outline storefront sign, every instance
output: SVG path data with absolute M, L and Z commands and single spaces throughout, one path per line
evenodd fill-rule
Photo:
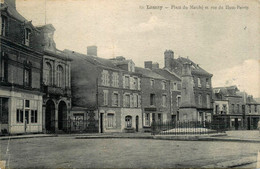
M 34 95 L 29 94 L 25 94 L 23 93 L 22 92 L 21 97 L 31 99 L 35 98 L 34 97 Z

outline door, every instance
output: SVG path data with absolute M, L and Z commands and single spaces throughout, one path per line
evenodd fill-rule
M 101 113 L 100 116 L 100 133 L 101 133 L 105 132 L 103 130 L 103 115 L 105 114 Z
M 139 122 L 139 118 L 140 117 L 136 116 L 136 132 L 138 132 L 138 131 L 139 125 L 138 127 Z
M 238 118 L 235 118 L 235 130 L 238 130 L 239 125 L 238 120 Z
M 250 121 L 250 117 L 248 117 L 247 120 L 247 129 L 250 130 L 251 129 L 250 126 L 251 126 Z

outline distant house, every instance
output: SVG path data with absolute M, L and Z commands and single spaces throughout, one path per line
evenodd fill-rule
M 140 74 L 135 72 L 135 63 L 131 60 L 127 60 L 123 57 L 119 57 L 112 59 L 104 59 L 97 56 L 97 49 L 95 46 L 88 48 L 88 55 L 82 54 L 67 50 L 65 52 L 69 54 L 73 60 L 72 63 L 72 95 L 73 93 L 72 102 L 71 118 L 79 118 L 86 120 L 87 125 L 94 120 L 99 120 L 98 124 L 95 125 L 101 133 L 106 132 L 139 132 L 142 128 L 141 92 Z M 91 126 L 86 126 L 87 128 Z
M 227 87 L 218 87 L 213 89 L 213 98 L 214 102 L 213 119 L 216 119 L 224 121 L 227 127 L 231 129 L 256 129 L 257 123 L 260 118 L 260 104 L 255 101 L 252 96 L 248 96 L 245 92 L 240 92 L 236 86 L 231 86 Z
M 191 108 L 196 109 L 192 116 L 188 116 L 185 112 L 183 117 L 187 118 L 186 120 L 205 121 L 211 121 L 213 108 L 212 105 L 212 90 L 211 79 L 213 75 L 209 73 L 202 68 L 197 64 L 192 61 L 188 58 L 178 57 L 179 58 L 174 58 L 174 52 L 171 50 L 166 50 L 164 53 L 164 57 L 165 65 L 164 69 L 166 69 L 177 74 L 178 76 L 182 77 L 184 69 L 185 68 L 185 70 L 190 70 L 191 74 L 191 78 L 186 78 L 188 84 L 193 84 L 193 88 L 189 90 L 189 92 L 193 92 L 192 97 L 194 97 L 195 103 L 195 105 L 190 105 Z M 185 64 L 189 64 L 189 68 L 186 69 L 184 66 Z M 182 98 L 182 102 L 186 102 L 185 98 Z M 182 85 L 182 92 L 184 92 L 183 88 L 186 86 Z M 191 95 L 186 92 L 185 93 L 189 95 Z M 182 108 L 186 108 L 185 109 L 189 107 L 190 106 Z M 179 119 L 181 120 L 185 120 L 186 119 Z M 183 78 L 182 81 L 183 83 Z

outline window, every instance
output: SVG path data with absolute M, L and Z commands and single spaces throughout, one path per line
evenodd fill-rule
M 198 78 L 198 87 L 201 87 L 201 80 L 202 79 Z
M 30 100 L 25 100 L 25 107 L 28 108 L 30 107 Z
M 126 116 L 125 119 L 125 123 L 126 127 L 125 125 L 126 128 L 131 128 L 132 126 L 132 116 Z
M 164 80 L 162 83 L 162 90 L 165 90 L 166 88 L 166 82 Z
M 150 105 L 155 105 L 155 94 L 150 94 Z
M 150 85 L 153 89 L 154 85 L 154 80 L 152 78 L 150 81 Z
M 135 94 L 133 96 L 133 107 L 138 107 L 138 96 L 139 95 Z
M 29 124 L 29 110 L 25 110 L 25 120 L 26 124 Z
M 118 93 L 113 93 L 112 98 L 113 107 L 114 106 L 119 106 L 119 97 Z
M 119 87 L 119 79 L 118 81 L 119 76 L 117 72 L 113 72 L 112 75 L 112 86 L 115 87 Z
M 114 126 L 114 114 L 109 113 L 108 115 L 107 113 L 107 124 L 109 128 L 113 128 Z
M 198 103 L 201 107 L 202 103 L 202 95 L 200 93 L 198 96 Z
M 7 26 L 7 18 L 5 16 L 1 16 L 1 34 L 2 36 L 6 36 Z
M 16 117 L 17 121 L 17 123 L 23 123 L 23 110 L 21 109 L 17 109 Z
M 249 113 L 251 113 L 251 105 L 249 105 Z
M 167 101 L 166 95 L 163 95 L 162 98 L 162 106 L 165 107 L 167 106 L 167 103 L 166 105 Z
M 240 113 L 240 107 L 238 103 L 237 106 L 237 113 Z
M 215 114 L 218 114 L 219 110 L 219 105 L 216 105 L 215 108 Z
M 150 114 L 149 113 L 145 113 L 145 126 L 150 126 Z
M 223 104 L 223 113 L 226 114 L 227 108 L 226 104 Z
M 26 28 L 25 31 L 25 45 L 28 46 L 29 46 L 30 38 L 31 30 L 28 28 Z
M 1 98 L 0 96 L 0 124 L 8 124 L 8 113 L 9 115 L 8 106 L 8 99 L 6 98 Z
M 129 76 L 125 76 L 125 88 L 129 88 L 130 86 L 130 80 Z
M 232 111 L 232 113 L 235 113 L 235 105 L 233 104 L 231 105 Z
M 206 78 L 206 88 L 210 88 L 209 80 L 210 79 Z
M 206 97 L 207 103 L 207 108 L 210 108 L 210 102 L 211 104 L 210 95 L 208 93 Z
M 103 93 L 104 98 L 103 99 L 103 105 L 106 105 L 104 106 L 108 105 L 108 90 L 104 90 Z
M 124 103 L 125 107 L 130 107 L 130 95 L 129 94 L 125 94 L 124 97 L 125 97 L 124 101 L 125 105 Z
M 162 122 L 162 114 L 160 113 L 158 113 L 158 122 Z
M 8 62 L 7 58 L 4 57 L 6 57 L 4 52 L 1 53 L 1 57 L 2 59 L 0 61 L 1 61 L 0 66 L 1 64 L 1 69 L 0 73 L 1 71 L 0 77 L 0 81 L 8 81 Z
M 102 75 L 102 85 L 107 86 L 109 86 L 109 72 L 107 70 L 103 70 Z
M 138 78 L 134 77 L 133 80 L 133 89 L 138 89 Z
M 179 82 L 177 85 L 177 90 L 179 90 L 180 92 L 181 88 L 181 84 Z
M 177 89 L 177 83 L 173 83 L 172 86 L 172 90 L 176 91 Z
M 255 105 L 255 112 L 257 112 L 257 105 Z
M 45 84 L 48 85 L 52 85 L 52 65 L 51 64 L 47 62 L 46 64 L 45 79 Z
M 64 77 L 63 68 L 60 64 L 57 68 L 57 86 L 59 87 L 63 87 L 64 85 Z
M 31 84 L 31 69 L 27 68 L 25 68 L 24 71 L 24 85 L 26 86 L 30 86 Z
M 177 107 L 180 107 L 181 97 L 182 96 L 177 96 Z
M 242 112 L 244 115 L 245 111 L 245 105 L 242 105 Z

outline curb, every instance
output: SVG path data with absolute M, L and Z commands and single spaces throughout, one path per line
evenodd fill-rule
M 49 137 L 56 137 L 59 135 L 54 134 L 56 135 L 35 135 L 25 136 L 27 135 L 21 136 L 10 136 L 0 137 L 0 140 L 4 140 L 15 139 L 21 139 L 34 138 Z
M 200 168 L 231 168 L 238 167 L 250 164 L 256 163 L 257 161 L 257 157 L 255 156 L 251 156 L 249 157 L 245 157 L 240 159 L 227 161 L 222 162 L 210 165 L 203 166 Z

